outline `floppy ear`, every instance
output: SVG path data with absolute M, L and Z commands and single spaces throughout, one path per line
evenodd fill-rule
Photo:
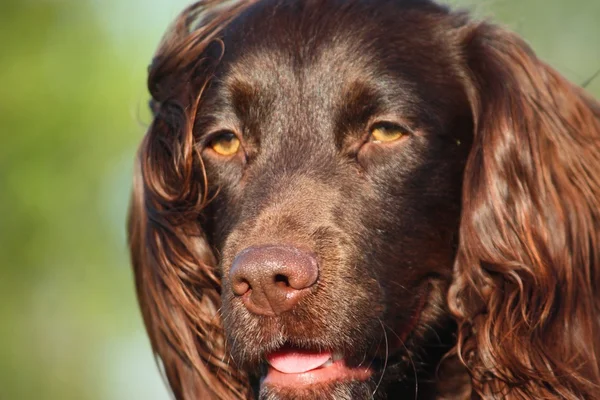
M 454 280 L 449 293 L 449 305 L 459 324 L 457 351 L 471 372 L 475 389 L 483 397 L 516 399 L 561 398 L 573 399 L 594 398 L 600 393 L 600 168 L 600 106 L 579 88 L 572 85 L 536 57 L 528 46 L 515 35 L 487 23 L 462 28 L 461 37 L 466 68 L 465 76 L 474 119 L 474 137 L 464 176 L 460 244 L 455 264 Z
M 220 1 L 207 1 L 193 6 L 183 14 L 163 41 L 150 68 L 149 86 L 153 99 L 151 103 L 155 118 L 143 141 L 138 154 L 128 225 L 130 250 L 139 302 L 154 352 L 159 358 L 173 393 L 177 399 L 247 399 L 251 393 L 246 375 L 237 369 L 230 358 L 220 317 L 220 277 L 215 269 L 216 261 L 199 222 L 202 211 L 207 201 L 207 181 L 201 158 L 195 146 L 193 128 L 202 92 L 211 73 L 207 70 L 208 60 L 203 53 L 223 25 L 236 14 L 236 8 L 213 14 L 205 19 L 199 27 L 191 27 L 201 7 L 207 4 L 219 5 Z
M 215 261 L 199 227 L 195 225 L 173 224 L 159 215 L 149 216 L 147 204 L 150 197 L 146 192 L 142 170 L 138 165 L 135 178 L 128 225 L 130 249 L 138 298 L 146 328 L 150 338 L 153 350 L 160 359 L 170 386 L 176 399 L 220 399 L 249 398 L 249 391 L 245 375 L 234 368 L 226 346 L 219 313 L 220 301 L 220 281 L 214 269 Z M 145 141 L 140 152 L 140 158 L 148 157 Z

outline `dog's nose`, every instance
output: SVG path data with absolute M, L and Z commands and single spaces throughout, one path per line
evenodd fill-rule
M 292 246 L 280 245 L 264 245 L 246 248 L 235 257 L 229 274 L 234 294 L 241 297 L 248 310 L 256 314 L 269 315 L 279 315 L 291 309 L 304 297 L 310 292 L 310 288 L 317 283 L 319 270 L 316 257 L 311 253 Z

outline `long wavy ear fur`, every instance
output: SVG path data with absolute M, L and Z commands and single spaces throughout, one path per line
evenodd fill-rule
M 197 3 L 183 13 L 163 40 L 150 67 L 148 85 L 152 96 L 151 107 L 155 117 L 143 141 L 139 151 L 128 225 L 130 249 L 138 297 L 146 327 L 155 353 L 160 360 L 171 389 L 177 399 L 246 399 L 251 395 L 247 377 L 231 363 L 219 314 L 220 300 L 220 279 L 215 269 L 216 262 L 199 222 L 201 213 L 207 201 L 207 183 L 202 161 L 194 146 L 193 128 L 203 89 L 207 85 L 211 69 L 218 60 L 212 60 L 204 53 L 209 46 L 219 43 L 217 36 L 220 30 L 248 4 L 224 6 L 227 1 L 208 0 Z
M 455 278 L 449 294 L 449 305 L 459 323 L 458 352 L 471 372 L 475 389 L 483 398 L 533 399 L 552 398 L 581 399 L 598 398 L 600 388 L 600 106 L 579 88 L 570 84 L 555 71 L 539 60 L 520 38 L 497 27 L 483 23 L 462 28 L 461 36 L 466 66 L 465 80 L 471 100 L 475 128 L 472 148 L 465 171 L 463 191 L 463 212 L 460 230 L 460 244 L 455 265 Z

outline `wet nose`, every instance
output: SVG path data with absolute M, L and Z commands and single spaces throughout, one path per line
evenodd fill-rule
M 314 254 L 296 247 L 285 245 L 262 245 L 249 247 L 241 251 L 234 259 L 229 274 L 233 292 L 237 296 L 241 297 L 248 310 L 256 314 L 269 315 L 279 315 L 290 310 L 303 298 L 310 292 L 310 288 L 315 285 L 318 279 L 318 263 Z

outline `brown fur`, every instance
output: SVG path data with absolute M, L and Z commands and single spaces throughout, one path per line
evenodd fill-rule
M 184 12 L 161 43 L 148 73 L 154 120 L 140 147 L 129 220 L 129 238 L 138 296 L 151 342 L 177 399 L 303 399 L 420 398 L 594 399 L 600 388 L 600 105 L 541 61 L 519 37 L 491 24 L 472 21 L 426 0 L 324 0 L 264 0 L 233 3 L 204 0 Z M 236 254 L 251 245 L 286 243 L 312 250 L 320 261 L 319 281 L 316 289 L 291 312 L 277 317 L 251 314 L 232 292 L 227 273 Z M 343 351 L 349 366 L 369 362 L 376 371 L 370 381 L 326 384 L 300 392 L 259 386 L 264 354 L 283 345 Z M 368 125 L 382 119 L 406 126 L 410 133 L 396 143 L 380 145 L 364 141 Z M 235 132 L 242 141 L 242 152 L 227 160 L 207 151 L 209 139 L 222 130 Z

